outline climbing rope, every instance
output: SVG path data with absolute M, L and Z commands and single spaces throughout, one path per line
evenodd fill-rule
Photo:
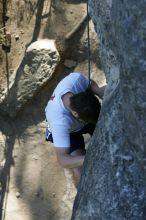
M 90 42 L 89 27 L 89 23 L 90 19 L 89 14 L 89 5 L 88 0 L 87 1 L 87 31 L 88 45 L 88 72 L 89 86 L 90 84 L 90 74 L 91 70 L 90 72 L 91 67 L 89 66 L 91 66 L 90 61 Z

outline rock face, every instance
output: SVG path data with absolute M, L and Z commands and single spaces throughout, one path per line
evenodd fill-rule
M 119 0 L 115 1 L 109 0 L 100 0 L 98 1 L 90 0 L 90 11 L 100 42 L 100 51 L 102 63 L 106 76 L 108 84 L 103 102 L 100 118 L 88 150 L 84 165 L 83 173 L 74 206 L 72 220 L 92 219 L 109 220 L 144 220 L 146 216 L 146 147 L 146 91 L 145 87 L 146 83 L 146 63 L 145 59 L 146 43 L 146 15 L 145 11 L 146 5 L 146 1 L 131 1 Z
M 0 111 L 1 111 L 10 115 L 11 116 L 15 116 L 17 111 L 29 100 L 30 100 L 39 89 L 48 81 L 54 72 L 59 62 L 60 58 L 59 54 L 56 48 L 55 43 L 53 40 L 48 40 L 44 39 L 46 40 L 39 40 L 30 45 L 27 50 L 25 56 L 16 72 L 12 75 L 10 80 L 9 80 L 11 83 L 7 89 L 3 90 L 0 99 Z

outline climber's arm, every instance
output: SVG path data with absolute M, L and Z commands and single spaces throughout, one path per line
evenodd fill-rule
M 91 79 L 91 83 L 90 88 L 94 94 L 95 94 L 101 98 L 102 100 L 104 93 L 104 92 L 106 85 L 105 85 L 101 87 L 99 87 L 95 81 Z
M 55 147 L 57 158 L 58 161 L 61 166 L 65 168 L 71 168 L 80 167 L 83 165 L 84 157 L 86 156 L 82 155 L 76 156 L 71 156 L 68 152 L 69 148 Z

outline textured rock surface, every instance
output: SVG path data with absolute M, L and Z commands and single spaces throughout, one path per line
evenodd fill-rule
M 146 43 L 146 15 L 145 11 L 146 5 L 146 1 L 104 0 L 94 1 L 96 0 L 90 0 L 90 12 L 95 25 L 96 30 L 100 39 L 100 50 L 102 61 L 102 65 L 105 72 L 108 84 L 105 95 L 102 110 L 98 124 L 87 153 L 85 164 L 78 194 L 75 201 L 72 220 L 92 219 L 107 220 L 142 220 L 146 219 L 146 148 L 146 92 L 145 88 L 146 82 L 146 63 L 145 59 Z
M 29 46 L 26 52 L 26 54 L 19 67 L 16 72 L 12 75 L 10 81 L 11 83 L 8 89 L 3 90 L 3 91 L 0 98 L 0 110 L 7 113 L 11 116 L 15 116 L 17 111 L 29 100 L 30 100 L 39 89 L 48 81 L 54 72 L 59 62 L 60 58 L 54 42 L 53 40 L 38 40 Z

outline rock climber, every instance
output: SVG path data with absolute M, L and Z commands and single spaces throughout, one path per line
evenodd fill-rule
M 72 168 L 75 184 L 77 186 L 79 182 L 82 167 L 85 156 L 85 144 L 83 134 L 88 133 L 91 135 L 93 134 L 95 127 L 100 111 L 101 106 L 99 100 L 95 95 L 101 98 L 103 97 L 105 86 L 99 87 L 96 82 L 91 79 L 89 87 L 89 80 L 84 74 L 73 72 L 75 73 L 71 73 L 59 82 L 52 95 L 45 109 L 46 118 L 48 123 L 48 127 L 46 131 L 46 140 L 51 141 L 54 145 L 58 161 L 61 166 L 65 168 Z

